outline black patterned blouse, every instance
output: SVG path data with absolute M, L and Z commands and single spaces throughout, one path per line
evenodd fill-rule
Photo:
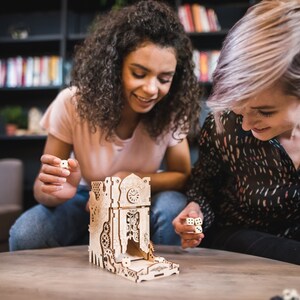
M 275 138 L 268 141 L 261 141 L 255 138 L 250 131 L 246 132 L 242 130 L 241 124 L 242 118 L 231 112 L 223 113 L 222 120 L 224 127 L 224 133 L 217 134 L 213 116 L 209 114 L 203 126 L 199 139 L 199 157 L 194 167 L 187 191 L 188 201 L 198 202 L 204 215 L 204 231 L 214 222 L 221 226 L 239 226 L 271 233 L 277 235 L 300 240 L 300 170 L 296 170 L 291 159 L 287 154 L 284 149 Z

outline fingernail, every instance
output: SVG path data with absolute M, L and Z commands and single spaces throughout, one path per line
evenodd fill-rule
M 66 176 L 70 175 L 70 171 L 66 169 L 63 169 L 62 172 L 62 174 Z

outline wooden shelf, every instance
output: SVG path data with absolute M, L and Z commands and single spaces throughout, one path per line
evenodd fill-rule
M 49 91 L 54 90 L 56 91 L 62 87 L 60 86 L 37 86 L 33 87 L 4 87 L 0 88 L 0 93 L 3 92 L 20 92 L 20 91 L 24 92 L 29 91 L 27 92 L 38 91 Z
M 29 43 L 33 43 L 40 42 L 38 43 L 45 42 L 51 42 L 55 41 L 59 42 L 62 40 L 63 36 L 60 34 L 48 34 L 50 35 L 43 34 L 45 35 L 41 35 L 29 36 L 28 38 L 22 39 L 15 39 L 8 37 L 0 37 L 0 44 L 18 44 Z
M 23 141 L 46 141 L 47 136 L 45 135 L 26 135 L 14 136 L 0 135 L 0 141 L 9 141 L 13 142 L 18 141 L 16 142 Z

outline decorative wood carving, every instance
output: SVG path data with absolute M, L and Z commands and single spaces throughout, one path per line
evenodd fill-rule
M 90 234 L 89 251 L 89 261 L 107 270 L 136 282 L 155 279 L 179 273 L 179 265 L 168 261 L 162 257 L 156 257 L 154 254 L 154 248 L 150 238 L 149 214 L 151 201 L 150 178 L 148 177 L 141 178 L 133 173 L 122 180 L 117 177 L 108 177 L 103 181 L 96 181 L 92 182 L 92 188 L 89 201 L 90 211 L 90 221 L 89 230 Z

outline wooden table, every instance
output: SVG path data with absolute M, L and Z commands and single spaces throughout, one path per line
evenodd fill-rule
M 88 262 L 88 246 L 83 246 L 70 247 L 0 253 L 0 300 L 13 299 L 64 299 L 101 299 L 105 300 L 114 299 L 123 300 L 160 299 L 196 299 L 243 300 L 247 299 L 256 300 L 267 300 L 276 295 L 281 295 L 283 288 L 294 288 L 300 292 L 300 266 L 262 258 L 234 253 L 200 248 L 184 250 L 179 247 L 167 246 L 155 247 L 155 254 L 180 264 L 180 273 L 169 277 L 138 283 L 133 282 L 102 269 Z

